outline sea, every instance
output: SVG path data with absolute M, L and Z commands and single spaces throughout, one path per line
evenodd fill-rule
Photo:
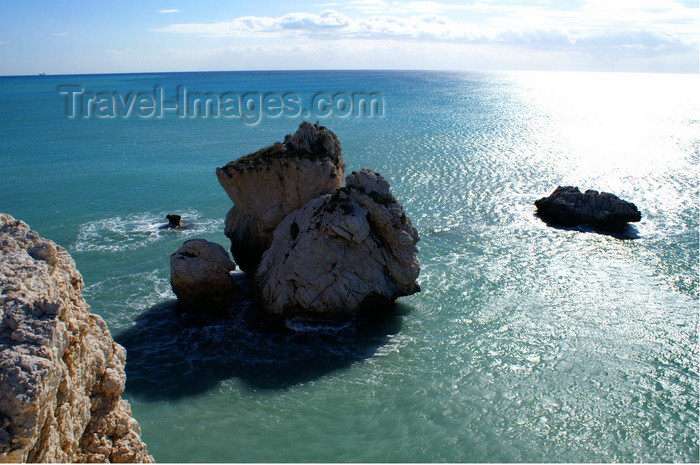
M 85 297 L 93 312 L 104 317 L 115 340 L 127 349 L 125 394 L 150 452 L 157 462 L 699 462 L 699 234 L 700 76 L 694 75 L 555 72 L 269 71 L 0 77 L 0 208 L 70 251 L 86 283 Z M 183 314 L 169 285 L 169 257 L 188 239 L 203 238 L 229 247 L 223 220 L 232 203 L 216 179 L 216 168 L 284 138 L 306 120 L 329 127 L 339 138 L 348 172 L 368 167 L 385 176 L 419 234 L 420 293 L 400 299 L 387 311 L 334 322 L 291 321 L 284 327 L 270 325 L 251 296 L 249 278 L 236 272 L 242 291 L 228 309 L 204 315 Z M 557 228 L 536 217 L 534 202 L 561 185 L 611 192 L 639 206 L 643 220 L 614 235 L 588 227 Z M 170 213 L 181 214 L 185 229 L 161 229 Z

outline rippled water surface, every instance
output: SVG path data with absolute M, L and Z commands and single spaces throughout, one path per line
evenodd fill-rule
M 0 78 L 0 161 L 3 167 L 0 207 L 67 248 L 83 273 L 92 310 L 105 318 L 115 338 L 128 349 L 126 396 L 156 461 L 172 461 L 508 461 L 698 461 L 698 174 L 700 114 L 699 76 L 565 73 L 480 74 L 407 72 L 295 72 Z M 228 246 L 222 223 L 231 202 L 216 181 L 215 168 L 292 133 L 300 120 L 277 118 L 250 127 L 233 120 L 129 119 L 125 120 L 67 119 L 57 84 L 78 84 L 95 91 L 147 91 L 157 84 L 173 90 L 178 84 L 207 91 L 380 92 L 386 101 L 384 118 L 328 118 L 321 121 L 339 136 L 349 172 L 367 166 L 386 176 L 420 234 L 421 293 L 401 300 L 385 315 L 358 318 L 338 326 L 313 326 L 297 320 L 280 332 L 261 319 L 246 290 L 228 311 L 202 318 L 180 315 L 169 286 L 169 256 L 185 240 L 199 236 Z M 534 217 L 533 201 L 551 192 L 559 184 L 612 192 L 639 205 L 644 218 L 622 236 L 600 234 L 588 228 L 555 229 Z M 167 213 L 180 212 L 191 226 L 182 232 L 157 229 Z M 241 273 L 237 277 L 245 291 L 249 283 Z

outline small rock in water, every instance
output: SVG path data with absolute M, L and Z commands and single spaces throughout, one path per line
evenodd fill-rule
M 169 222 L 169 224 L 165 227 L 172 228 L 179 228 L 181 225 L 181 219 L 182 219 L 181 215 L 178 215 L 170 214 L 166 216 L 166 218 Z

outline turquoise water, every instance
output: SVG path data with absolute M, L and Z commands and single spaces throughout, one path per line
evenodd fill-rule
M 126 397 L 156 461 L 380 461 L 578 462 L 599 461 L 698 461 L 698 272 L 698 174 L 700 114 L 699 76 L 580 73 L 272 72 L 23 77 L 0 78 L 0 208 L 68 249 L 83 273 L 92 310 L 105 318 L 115 338 L 128 349 Z M 256 308 L 244 294 L 227 313 L 202 319 L 179 315 L 169 285 L 169 256 L 186 238 L 203 237 L 228 247 L 222 224 L 231 202 L 216 180 L 215 168 L 292 133 L 302 118 L 268 118 L 253 126 L 234 119 L 68 118 L 57 85 L 76 84 L 94 92 L 149 92 L 156 84 L 172 94 L 177 86 L 212 92 L 297 92 L 307 100 L 314 92 L 378 92 L 384 97 L 384 118 L 321 118 L 340 138 L 348 171 L 368 166 L 386 176 L 420 234 L 421 294 L 401 299 L 388 317 L 350 321 L 340 327 L 298 327 L 279 333 L 256 316 Z M 624 237 L 597 234 L 586 229 L 553 229 L 534 216 L 533 202 L 561 184 L 609 191 L 638 204 L 644 218 Z M 170 212 L 179 212 L 193 224 L 188 231 L 159 231 L 157 225 Z

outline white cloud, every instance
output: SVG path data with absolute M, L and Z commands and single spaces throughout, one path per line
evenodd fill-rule
M 163 14 L 177 13 L 181 11 L 178 9 L 159 9 L 158 12 L 162 14 Z
M 432 42 L 509 44 L 550 48 L 578 46 L 599 46 L 697 48 L 698 9 L 687 8 L 670 0 L 590 0 L 579 10 L 547 10 L 541 7 L 513 6 L 479 22 L 456 20 L 444 15 L 419 13 L 428 10 L 444 11 L 464 8 L 462 6 L 426 1 L 414 1 L 403 4 L 409 11 L 418 12 L 405 16 L 382 14 L 352 17 L 334 10 L 325 10 L 319 14 L 295 12 L 276 17 L 246 16 L 223 22 L 171 24 L 156 31 L 223 37 L 289 36 L 331 39 L 391 39 Z M 367 11 L 388 10 L 392 6 L 383 0 L 355 0 L 354 4 Z M 485 8 L 490 6 L 478 3 L 470 7 Z M 504 8 L 492 4 L 491 8 Z
M 460 10 L 480 10 L 482 3 L 465 3 L 457 4 L 443 3 L 431 0 L 402 2 L 396 1 L 374 0 L 354 0 L 347 2 L 329 2 L 316 4 L 316 6 L 327 8 L 328 7 L 341 7 L 359 11 L 365 14 L 387 14 L 396 15 L 422 13 L 432 14 Z
M 52 36 L 59 37 L 67 36 L 69 34 L 65 32 L 54 32 L 53 34 L 52 32 Z
M 599 63 L 607 69 L 635 69 L 635 62 L 640 69 L 668 70 L 667 66 L 686 71 L 696 69 L 698 65 L 698 31 L 700 27 L 700 9 L 670 0 L 583 0 L 578 8 L 562 8 L 547 2 L 527 4 L 502 0 L 476 0 L 471 3 L 455 4 L 430 0 L 395 1 L 391 0 L 356 0 L 346 3 L 332 1 L 316 4 L 327 9 L 319 13 L 293 12 L 277 16 L 242 16 L 231 20 L 206 23 L 173 23 L 154 31 L 194 35 L 202 37 L 233 38 L 236 44 L 262 44 L 267 47 L 284 46 L 301 47 L 300 56 L 312 56 L 311 49 L 334 42 L 347 55 L 364 43 L 370 56 L 379 56 L 379 49 L 389 50 L 381 44 L 390 44 L 393 51 L 401 44 L 411 50 L 428 50 L 456 56 L 456 50 L 469 50 L 469 55 L 487 63 L 488 59 L 476 50 L 497 50 L 519 64 L 521 57 L 546 61 L 544 57 L 569 68 L 575 68 L 575 63 Z M 382 60 L 387 60 L 389 52 L 383 52 Z M 492 56 L 491 62 L 501 60 Z
M 240 37 L 270 34 L 284 35 L 291 32 L 296 34 L 300 33 L 310 36 L 327 36 L 332 34 L 332 38 L 420 38 L 427 40 L 449 40 L 467 37 L 471 38 L 471 34 L 465 33 L 458 24 L 452 22 L 445 17 L 434 15 L 416 15 L 406 18 L 389 15 L 376 15 L 355 19 L 333 10 L 325 10 L 319 14 L 305 13 L 290 13 L 277 17 L 267 17 L 247 16 L 224 22 L 208 23 L 191 23 L 173 24 L 154 30 L 164 32 L 196 34 L 206 36 L 223 36 Z
M 162 28 L 154 29 L 155 31 L 194 34 L 209 36 L 244 36 L 291 31 L 304 31 L 310 33 L 333 29 L 340 30 L 349 26 L 352 20 L 343 14 L 330 10 L 326 10 L 319 14 L 299 13 L 295 12 L 276 17 L 246 16 L 240 17 L 231 21 L 211 23 L 188 23 L 172 24 Z
M 0 45 L 7 45 L 8 43 L 9 42 L 0 41 Z

